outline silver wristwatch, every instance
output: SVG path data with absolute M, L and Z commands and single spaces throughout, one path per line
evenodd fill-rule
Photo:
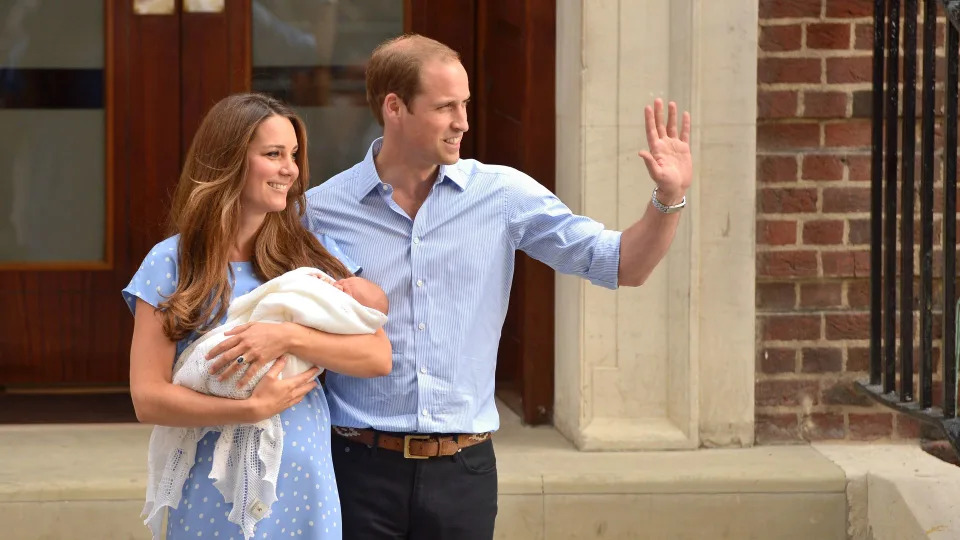
M 652 195 L 652 203 L 657 210 L 663 213 L 668 214 L 678 212 L 686 206 L 686 198 L 684 195 L 680 202 L 674 205 L 665 205 L 658 200 L 657 195 L 658 188 L 654 188 Z

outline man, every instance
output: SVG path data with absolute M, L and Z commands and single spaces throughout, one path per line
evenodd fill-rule
M 467 76 L 456 52 L 438 42 L 415 35 L 388 40 L 375 50 L 367 68 L 367 99 L 385 134 L 372 145 L 363 161 L 308 192 L 308 226 L 336 238 L 345 252 L 363 268 L 362 275 L 385 289 L 390 302 L 390 319 L 386 328 L 393 346 L 393 370 L 386 378 L 358 379 L 329 373 L 327 381 L 334 433 L 333 456 L 342 505 L 344 538 L 491 539 L 497 508 L 496 463 L 490 434 L 500 426 L 493 396 L 497 348 L 508 302 L 516 250 L 521 250 L 559 271 L 579 275 L 608 288 L 641 285 L 662 258 L 674 236 L 693 170 L 688 141 L 691 120 L 685 112 L 679 132 L 676 105 L 670 104 L 667 124 L 662 121 L 663 103 L 659 100 L 645 111 L 649 151 L 639 152 L 657 186 L 643 218 L 624 232 L 608 231 L 591 219 L 575 215 L 545 188 L 516 169 L 459 159 L 460 140 L 469 127 L 465 109 L 470 96 Z

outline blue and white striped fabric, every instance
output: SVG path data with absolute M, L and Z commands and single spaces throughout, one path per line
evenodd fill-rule
M 307 226 L 337 239 L 340 248 L 363 269 L 361 275 L 383 287 L 389 297 L 389 319 L 385 329 L 393 345 L 393 370 L 388 376 L 364 380 L 328 372 L 327 383 L 332 425 L 400 432 L 443 433 L 475 433 L 496 430 L 500 424 L 494 401 L 495 369 L 498 345 L 509 299 L 516 249 L 523 251 L 559 271 L 584 277 L 604 287 L 616 288 L 621 233 L 605 230 L 602 224 L 574 214 L 550 192 L 528 176 L 512 168 L 465 160 L 440 168 L 437 181 L 413 221 L 392 199 L 393 188 L 379 179 L 373 160 L 382 142 L 375 141 L 363 161 L 308 192 Z

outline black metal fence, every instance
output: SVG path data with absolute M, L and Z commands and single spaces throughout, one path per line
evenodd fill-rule
M 957 333 L 960 327 L 956 319 L 956 216 L 958 57 L 960 36 L 954 24 L 947 23 L 944 48 L 946 65 L 945 80 L 936 81 L 938 16 L 960 14 L 960 0 L 874 0 L 873 101 L 871 193 L 870 355 L 870 380 L 858 383 L 859 388 L 882 403 L 939 427 L 960 455 L 960 421 L 957 417 Z M 918 20 L 922 6 L 921 44 L 919 189 L 917 194 L 916 173 Z M 935 181 L 942 178 L 942 228 L 939 250 L 934 250 Z M 934 307 L 939 308 L 943 328 L 939 358 L 934 358 Z M 934 370 L 942 366 L 940 381 L 942 392 L 935 399 Z M 943 95 L 943 117 L 938 119 L 937 90 Z M 915 226 L 919 226 L 919 250 L 915 245 Z M 935 148 L 939 133 L 943 136 L 942 148 Z M 915 280 L 920 287 L 917 296 L 914 291 Z M 914 214 L 919 197 L 919 217 Z M 935 261 L 935 254 L 942 253 L 942 260 Z

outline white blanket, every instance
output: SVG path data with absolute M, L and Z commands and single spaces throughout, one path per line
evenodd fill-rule
M 201 438 L 210 431 L 221 432 L 215 447 L 210 477 L 226 501 L 234 505 L 227 519 L 240 526 L 246 539 L 252 537 L 257 521 L 270 515 L 270 507 L 276 500 L 276 485 L 283 445 L 283 432 L 279 414 L 255 424 L 228 425 L 200 428 L 155 427 L 149 444 L 147 496 L 144 509 L 145 523 L 157 539 L 161 532 L 163 507 L 178 508 L 183 485 L 195 460 L 196 448 Z M 263 284 L 249 293 L 233 300 L 228 310 L 227 321 L 198 338 L 180 355 L 174 367 L 173 383 L 207 394 L 238 399 L 249 398 L 256 384 L 274 363 L 269 363 L 260 368 L 251 382 L 240 390 L 235 386 L 245 370 L 240 370 L 230 379 L 219 381 L 207 371 L 216 360 L 206 361 L 206 354 L 227 338 L 223 333 L 239 325 L 254 321 L 278 323 L 288 321 L 335 334 L 372 334 L 386 322 L 386 316 L 377 310 L 366 307 L 332 285 L 332 279 L 316 268 L 298 268 Z M 314 365 L 289 355 L 282 374 L 284 378 L 304 372 Z

